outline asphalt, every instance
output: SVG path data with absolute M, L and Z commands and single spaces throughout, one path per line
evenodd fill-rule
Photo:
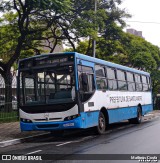
M 49 134 L 49 132 L 41 131 L 29 131 L 21 132 L 19 122 L 11 122 L 9 123 L 1 123 L 0 126 L 0 147 L 3 147 L 20 143 L 27 141 L 36 137 L 42 137 Z M 143 120 L 154 119 L 152 118 L 160 117 L 160 110 L 156 110 L 152 112 L 151 112 L 145 116 L 144 115 Z

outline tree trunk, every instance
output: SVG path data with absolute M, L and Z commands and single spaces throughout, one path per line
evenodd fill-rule
M 10 71 L 11 70 L 7 71 L 6 72 L 4 77 L 5 85 L 5 112 L 11 112 L 12 110 L 12 75 Z

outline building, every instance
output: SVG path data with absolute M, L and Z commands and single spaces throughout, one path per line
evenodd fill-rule
M 127 32 L 128 33 L 138 36 L 142 38 L 144 38 L 142 35 L 142 31 L 138 31 L 132 28 L 126 30 Z
M 54 46 L 54 40 L 50 39 L 48 40 L 42 41 L 43 49 L 44 52 L 46 53 L 50 53 L 51 50 Z M 60 43 L 55 46 L 57 47 L 55 47 L 53 52 L 51 53 L 54 53 L 63 52 L 64 50 L 62 43 Z

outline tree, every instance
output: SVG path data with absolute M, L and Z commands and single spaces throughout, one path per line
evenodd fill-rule
M 54 0 L 2 0 L 0 3 L 0 11 L 4 13 L 3 17 L 0 21 L 0 25 L 5 30 L 0 30 L 1 34 L 1 38 L 5 38 L 7 40 L 2 39 L 0 43 L 0 49 L 2 49 L 0 56 L 3 56 L 4 60 L 0 64 L 0 73 L 3 77 L 5 81 L 6 90 L 5 94 L 5 98 L 6 103 L 11 103 L 11 87 L 12 77 L 10 73 L 11 66 L 21 57 L 25 54 L 27 49 L 32 55 L 34 51 L 36 54 L 40 54 L 42 48 L 39 48 L 39 46 L 44 46 L 43 41 L 47 41 L 51 52 L 52 52 L 56 45 L 56 44 L 61 43 L 61 40 L 67 39 L 74 51 L 76 51 L 75 42 L 79 42 L 81 37 L 89 38 L 89 41 L 87 49 L 87 54 L 91 55 L 92 51 L 92 39 L 98 39 L 97 33 L 106 36 L 108 26 L 110 30 L 115 26 L 115 21 L 119 22 L 122 26 L 125 24 L 122 18 L 128 16 L 124 10 L 120 10 L 117 6 L 123 1 L 119 0 L 99 0 L 97 6 L 97 13 L 94 12 L 94 0 L 89 1 L 87 0 L 60 0 L 62 1 Z M 7 111 L 11 110 L 11 105 L 5 105 Z M 9 31 L 8 33 L 5 32 L 7 27 Z M 114 35 L 113 31 L 111 36 L 112 38 L 115 34 Z M 5 43 L 5 48 L 3 48 Z
M 92 55 L 92 43 L 93 39 L 98 40 L 99 35 L 100 36 L 106 36 L 106 37 L 110 35 L 110 37 L 114 36 L 115 26 L 117 27 L 115 23 L 116 22 L 118 22 L 121 26 L 121 27 L 125 25 L 125 23 L 122 18 L 129 17 L 129 13 L 128 15 L 125 10 L 118 9 L 118 5 L 122 3 L 122 1 L 120 0 L 98 0 L 97 6 L 97 10 L 96 12 L 94 11 L 95 5 L 95 0 L 89 0 L 91 1 L 85 0 L 80 0 L 78 1 L 76 0 L 71 1 L 73 2 L 73 15 L 66 24 L 65 28 L 62 28 L 67 31 L 68 35 L 73 37 L 70 37 L 69 42 L 71 43 L 73 51 L 77 50 L 75 45 L 74 42 L 80 43 L 80 38 L 84 38 L 88 40 L 88 44 L 87 51 L 83 54 Z
M 43 32 L 48 30 L 56 21 L 57 20 L 64 15 L 65 15 L 65 13 L 70 11 L 70 4 L 71 4 L 70 0 L 63 0 L 61 1 L 55 0 L 10 0 L 10 1 L 2 0 L 0 3 L 0 11 L 6 14 L 11 14 L 10 11 L 12 11 L 14 17 L 13 22 L 12 24 L 9 18 L 6 22 L 6 19 L 1 19 L 0 24 L 3 28 L 2 30 L 2 27 L 0 31 L 1 33 L 1 37 L 2 39 L 5 35 L 6 40 L 4 43 L 4 38 L 0 43 L 0 49 L 4 49 L 3 48 L 5 43 L 6 50 L 6 53 L 4 57 L 4 62 L 0 61 L 0 73 L 4 79 L 5 83 L 5 103 L 6 101 L 5 110 L 10 112 L 11 108 L 11 102 L 12 96 L 11 91 L 12 77 L 10 72 L 11 68 L 15 61 L 19 58 L 21 53 L 23 49 L 26 49 L 29 44 L 30 41 L 32 41 L 32 38 L 41 36 Z M 3 56 L 4 52 L 4 50 L 0 51 L 0 56 Z M 12 33 L 15 33 L 14 39 Z M 11 39 L 10 37 L 10 32 L 12 37 Z M 8 33 L 5 32 L 7 31 Z M 8 47 L 7 45 L 8 42 Z

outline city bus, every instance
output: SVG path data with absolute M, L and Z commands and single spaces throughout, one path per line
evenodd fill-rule
M 132 123 L 141 123 L 143 115 L 153 110 L 152 103 L 151 81 L 149 73 L 117 64 L 74 52 L 65 52 L 67 53 L 44 54 L 24 59 L 19 61 L 18 76 L 18 102 L 20 121 L 20 126 L 22 131 L 42 130 L 54 132 L 55 131 L 62 131 L 70 129 L 79 129 L 94 128 L 97 133 L 101 134 L 105 133 L 108 124 L 128 120 Z

